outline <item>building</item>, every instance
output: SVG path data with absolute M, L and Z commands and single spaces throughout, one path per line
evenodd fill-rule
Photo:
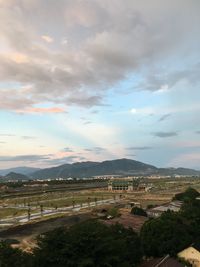
M 194 244 L 193 245 L 185 249 L 179 253 L 178 252 L 178 257 L 182 259 L 183 259 L 188 262 L 194 267 L 200 267 L 200 247 Z
M 130 178 L 113 178 L 108 181 L 108 190 L 111 191 L 129 192 L 136 190 L 145 190 L 145 184 L 140 184 L 138 179 Z
M 161 216 L 162 213 L 167 211 L 169 210 L 174 212 L 178 212 L 180 209 L 183 203 L 184 202 L 178 201 L 172 201 L 172 202 L 164 204 L 160 206 L 155 207 L 151 209 L 147 210 L 147 215 L 152 218 L 156 218 L 160 216 Z
M 162 258 L 156 258 L 148 260 L 146 260 L 139 266 L 142 267 L 185 267 L 185 265 L 184 265 L 177 260 L 173 258 L 168 255 Z
M 3 192 L 9 189 L 9 187 L 5 185 L 0 185 L 0 191 Z

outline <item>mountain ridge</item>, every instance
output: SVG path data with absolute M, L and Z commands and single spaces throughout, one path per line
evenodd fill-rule
M 107 160 L 100 162 L 87 161 L 83 162 L 68 163 L 61 165 L 37 170 L 27 175 L 23 175 L 27 177 L 26 179 L 45 179 L 66 178 L 70 177 L 75 178 L 80 178 L 96 176 L 107 175 L 125 175 L 123 176 L 132 175 L 200 175 L 200 171 L 195 170 L 187 168 L 158 168 L 152 165 L 138 161 L 130 159 L 123 158 L 121 159 L 111 160 Z M 16 173 L 19 175 L 21 173 Z M 6 179 L 8 177 L 4 176 Z
M 12 172 L 19 173 L 25 175 L 29 175 L 34 172 L 40 170 L 40 168 L 36 168 L 32 167 L 20 166 L 22 167 L 16 167 L 4 169 L 0 169 L 0 174 L 1 176 L 5 176 L 10 173 Z
M 81 178 L 86 177 L 106 175 L 148 175 L 152 174 L 169 175 L 200 175 L 200 171 L 192 170 L 194 169 L 180 168 L 158 168 L 152 165 L 138 161 L 130 159 L 123 158 L 121 159 L 111 160 L 107 160 L 100 162 L 87 161 L 85 162 L 78 162 L 70 164 L 66 164 L 50 168 L 42 169 L 44 170 L 37 171 L 32 174 L 32 178 L 54 178 L 63 177 L 61 178 L 76 177 Z

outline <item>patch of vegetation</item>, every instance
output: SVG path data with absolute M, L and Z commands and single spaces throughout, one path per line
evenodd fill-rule
M 111 216 L 112 218 L 119 217 L 120 216 L 119 209 L 114 207 L 110 208 L 107 212 L 107 216 Z
M 0 211 L 0 218 L 4 218 L 12 216 L 18 216 L 22 215 L 27 214 L 27 210 L 25 209 L 5 208 L 1 208 Z
M 63 266 L 72 267 L 132 267 L 137 266 L 143 256 L 150 257 L 161 257 L 167 254 L 174 256 L 183 249 L 195 242 L 200 243 L 200 201 L 196 199 L 193 189 L 188 189 L 182 195 L 187 195 L 187 199 L 179 213 L 175 213 L 171 211 L 164 212 L 159 218 L 147 220 L 142 228 L 139 236 L 131 229 L 126 229 L 120 224 L 108 226 L 95 220 L 91 220 L 71 226 L 70 228 L 60 228 L 40 236 L 38 240 L 38 247 L 34 250 L 32 256 L 12 248 L 6 243 L 0 243 L 0 266 L 5 267 L 65 267 Z M 117 215 L 117 210 L 111 210 L 111 215 Z
M 158 257 L 166 255 L 166 254 L 175 255 L 183 249 L 195 242 L 200 243 L 200 201 L 196 200 L 197 192 L 189 187 L 185 192 L 181 194 L 181 200 L 185 199 L 185 201 L 179 213 L 168 211 L 162 214 L 161 217 L 147 221 L 142 227 L 140 236 L 144 251 L 147 256 L 151 256 Z
M 131 211 L 132 214 L 140 216 L 144 216 L 147 217 L 147 215 L 146 211 L 141 208 L 137 207 L 133 207 Z
M 194 201 L 199 195 L 200 197 L 200 193 L 198 191 L 191 187 L 189 187 L 185 192 L 176 194 L 174 198 L 172 199 L 186 202 Z
M 1 242 L 0 245 L 0 266 L 3 267 L 14 267 L 12 266 L 21 267 L 31 267 L 32 265 L 32 257 L 28 254 L 21 251 L 22 250 L 12 248 L 10 245 L 6 244 L 6 242 Z
M 74 225 L 68 229 L 64 228 L 60 228 L 39 237 L 38 242 L 38 247 L 33 251 L 33 255 L 28 256 L 3 244 L 1 245 L 0 249 L 1 261 L 1 266 L 6 267 L 13 266 L 13 262 L 15 262 L 15 267 L 31 266 L 32 267 L 62 267 L 66 266 L 71 267 L 104 267 L 108 266 L 123 267 L 133 267 L 138 265 L 142 257 L 142 251 L 139 236 L 131 229 L 125 229 L 122 225 L 107 226 L 94 220 Z
M 179 252 L 191 244 L 193 240 L 190 232 L 190 228 L 185 222 L 184 224 L 184 219 L 180 215 L 170 211 L 167 211 L 161 215 L 161 217 L 147 221 L 142 227 L 141 231 L 141 235 L 140 235 L 143 246 L 144 251 L 147 256 L 159 257 L 168 254 L 175 256 L 177 252 Z

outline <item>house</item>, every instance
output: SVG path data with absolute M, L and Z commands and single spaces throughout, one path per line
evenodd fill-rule
M 191 264 L 192 264 L 193 267 L 200 267 L 200 247 L 195 244 L 192 244 L 191 246 L 178 253 L 178 257 L 187 261 Z
M 161 258 L 157 258 L 146 260 L 139 266 L 142 267 L 185 267 L 185 265 L 184 265 L 177 260 L 173 258 L 172 258 L 168 255 L 166 256 Z
M 151 209 L 147 210 L 147 215 L 152 218 L 158 218 L 162 213 L 167 211 L 169 210 L 174 212 L 178 212 L 180 209 L 183 203 L 184 202 L 178 201 L 172 201 L 172 202 L 164 204 L 160 206 L 155 207 Z

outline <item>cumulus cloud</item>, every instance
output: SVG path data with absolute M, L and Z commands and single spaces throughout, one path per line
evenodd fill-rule
M 52 43 L 54 41 L 53 38 L 49 37 L 51 36 L 46 35 L 42 35 L 41 38 L 48 43 Z
M 160 70 L 156 70 L 156 73 L 151 74 L 146 77 L 143 82 L 137 85 L 138 88 L 142 88 L 146 90 L 158 92 L 156 93 L 163 93 L 167 92 L 177 84 L 183 81 L 187 81 L 190 84 L 194 86 L 195 84 L 199 84 L 200 67 L 200 63 L 198 62 L 192 65 L 188 66 L 187 67 L 187 68 L 180 70 L 176 70 L 170 71 L 170 72 L 166 70 L 162 72 Z
M 65 152 L 73 152 L 73 148 L 72 150 L 70 147 L 66 147 L 62 150 Z
M 4 134 L 0 134 L 1 137 L 12 137 L 17 136 L 13 134 L 9 134 L 3 133 Z
M 32 114 L 37 113 L 66 113 L 65 109 L 57 107 L 53 107 L 47 108 L 42 107 L 38 108 L 39 107 L 34 107 L 32 108 L 27 108 L 23 110 L 19 110 L 16 112 L 27 113 L 34 113 Z
M 46 162 L 49 165 L 59 165 L 73 163 L 78 161 L 82 161 L 86 159 L 84 157 L 72 156 L 64 156 L 66 157 L 51 159 Z
M 87 0 L 83 2 L 78 0 L 68 1 L 31 0 L 27 1 L 21 0 L 7 0 L 0 3 L 1 7 L 0 14 L 0 39 L 1 43 L 0 56 L 0 78 L 3 83 L 8 81 L 19 84 L 17 89 L 6 88 L 0 95 L 0 109 L 15 110 L 20 106 L 23 110 L 45 102 L 50 102 L 54 104 L 75 105 L 86 107 L 105 104 L 104 99 L 107 90 L 131 75 L 137 74 L 152 65 L 156 68 L 160 67 L 160 63 L 165 59 L 176 54 L 182 59 L 185 54 L 190 54 L 191 48 L 191 40 L 195 42 L 197 48 L 200 41 L 198 26 L 200 22 L 199 11 L 200 5 L 199 1 L 191 1 L 181 0 L 165 2 L 154 0 L 150 3 L 146 1 L 98 0 L 91 1 Z M 186 77 L 191 83 L 197 81 L 199 74 L 199 67 L 194 65 L 194 68 L 187 69 L 165 75 L 162 73 L 159 78 L 153 74 L 148 73 L 148 79 L 139 86 L 142 90 L 146 89 L 152 91 L 159 90 L 166 84 L 170 87 L 179 80 Z M 67 46 L 63 45 L 55 40 L 63 40 L 66 45 L 66 35 L 67 37 Z M 29 86 L 28 90 L 23 90 L 24 86 Z
M 169 114 L 165 114 L 160 117 L 158 121 L 160 122 L 165 120 L 171 116 L 171 114 L 167 113 Z
M 33 136 L 22 136 L 21 138 L 25 140 L 33 140 L 38 138 L 34 136 Z
M 154 136 L 162 138 L 166 138 L 176 136 L 179 134 L 176 132 L 164 132 L 160 131 L 158 132 L 154 132 L 153 134 Z
M 85 121 L 83 124 L 85 125 L 93 123 L 90 121 Z
M 8 156 L 0 156 L 0 162 L 22 162 L 26 163 L 31 164 L 36 162 L 40 164 L 45 164 L 45 166 L 50 165 L 59 165 L 63 164 L 76 162 L 85 160 L 85 157 L 81 156 L 71 155 L 70 156 L 58 157 L 56 155 L 50 154 L 46 154 L 48 155 L 26 155 Z
M 134 146 L 136 147 L 131 147 L 125 148 L 128 150 L 150 150 L 154 148 L 150 146 Z
M 95 147 L 91 148 L 85 148 L 84 150 L 87 152 L 92 152 L 96 154 L 100 154 L 106 151 L 106 149 L 102 147 Z
M 126 154 L 126 157 L 132 157 L 130 158 L 135 157 L 137 156 L 134 154 Z
M 0 161 L 12 162 L 15 161 L 32 162 L 45 160 L 49 160 L 50 159 L 52 155 L 50 154 L 46 155 L 25 155 L 9 156 L 0 156 Z

